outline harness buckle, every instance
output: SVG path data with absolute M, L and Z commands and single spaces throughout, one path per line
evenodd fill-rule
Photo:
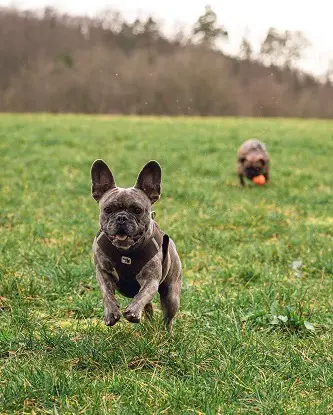
M 124 256 L 122 256 L 121 259 L 121 261 L 123 264 L 130 265 L 132 262 L 131 258 Z

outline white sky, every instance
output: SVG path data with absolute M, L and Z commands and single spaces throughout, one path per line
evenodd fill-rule
M 165 28 L 168 32 L 177 25 L 192 25 L 202 13 L 206 4 L 210 4 L 217 15 L 219 23 L 225 26 L 229 33 L 229 41 L 223 45 L 223 50 L 228 53 L 237 53 L 242 36 L 246 32 L 256 52 L 269 27 L 273 27 L 283 30 L 302 30 L 313 45 L 306 52 L 301 66 L 305 69 L 319 75 L 325 73 L 329 60 L 333 58 L 333 26 L 332 22 L 333 4 L 332 0 L 229 0 L 162 0 L 66 0 L 0 0 L 0 6 L 13 6 L 24 9 L 33 9 L 51 6 L 63 11 L 78 14 L 94 15 L 106 9 L 112 9 L 122 12 L 125 18 L 133 19 L 138 16 L 153 15 Z

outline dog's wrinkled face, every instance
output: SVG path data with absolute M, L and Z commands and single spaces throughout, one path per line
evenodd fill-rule
M 241 158 L 239 161 L 243 166 L 244 175 L 250 179 L 252 179 L 257 176 L 263 174 L 263 172 L 266 162 L 263 158 L 257 155 L 251 156 L 250 154 L 249 156 Z
M 115 181 L 111 172 L 107 165 L 101 160 L 96 160 L 93 164 L 91 171 L 92 183 L 92 194 L 95 200 L 99 202 L 100 210 L 100 224 L 101 228 L 116 247 L 125 250 L 131 249 L 137 244 L 144 239 L 145 235 L 151 231 L 151 205 L 159 199 L 161 190 L 161 169 L 158 163 L 154 161 L 147 163 L 138 176 L 137 181 L 134 187 L 125 189 L 116 186 Z
M 143 237 L 148 230 L 151 222 L 151 203 L 147 196 L 139 189 L 125 189 L 115 188 L 106 194 L 100 201 L 100 222 L 101 228 L 106 234 L 116 247 L 126 249 L 130 248 Z

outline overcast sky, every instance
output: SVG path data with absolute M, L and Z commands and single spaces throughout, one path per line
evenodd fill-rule
M 169 32 L 177 25 L 192 25 L 203 11 L 206 4 L 210 4 L 217 14 L 219 23 L 224 25 L 229 33 L 229 40 L 223 47 L 224 52 L 237 53 L 242 36 L 246 33 L 251 41 L 254 49 L 258 50 L 268 28 L 273 27 L 283 30 L 302 30 L 311 42 L 313 46 L 307 50 L 302 65 L 305 69 L 320 75 L 326 71 L 329 60 L 333 58 L 333 26 L 332 22 L 333 6 L 332 0 L 240 0 L 168 0 L 164 1 L 158 0 L 113 0 L 109 1 L 101 0 L 51 0 L 47 1 L 39 0 L 0 0 L 0 6 L 14 6 L 24 9 L 34 9 L 48 6 L 52 6 L 60 10 L 76 14 L 87 14 L 92 16 L 105 9 L 113 9 L 122 12 L 125 18 L 133 19 L 138 16 L 144 16 L 151 14 L 164 24 L 165 30 Z

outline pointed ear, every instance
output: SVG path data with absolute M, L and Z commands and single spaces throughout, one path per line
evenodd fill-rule
M 153 205 L 159 198 L 161 193 L 161 168 L 159 164 L 155 161 L 149 161 L 143 168 L 139 174 L 135 186 L 135 188 L 142 190 L 148 197 L 151 201 Z
M 91 175 L 92 185 L 91 189 L 92 193 L 92 197 L 97 201 L 99 201 L 104 193 L 111 189 L 116 187 L 115 181 L 111 172 L 109 168 L 104 161 L 99 159 L 94 162 L 91 168 Z

